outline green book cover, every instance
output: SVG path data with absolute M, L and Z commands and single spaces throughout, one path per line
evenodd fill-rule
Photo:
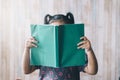
M 80 41 L 80 37 L 84 36 L 84 24 L 67 24 L 58 26 L 50 25 L 33 25 L 35 24 L 31 25 L 31 35 L 38 41 L 37 46 L 39 47 L 35 48 L 31 48 L 30 63 L 32 65 L 48 66 L 51 67 L 65 67 L 76 66 L 80 66 L 85 64 L 85 50 L 83 49 L 77 49 L 77 43 L 81 42 Z

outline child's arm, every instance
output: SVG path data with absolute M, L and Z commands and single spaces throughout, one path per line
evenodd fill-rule
M 88 60 L 88 63 L 84 70 L 85 72 L 89 74 L 94 75 L 96 74 L 98 70 L 98 66 L 96 58 L 94 53 L 92 49 L 92 47 L 90 50 L 86 51 L 87 56 Z
M 86 50 L 86 52 L 88 60 L 88 64 L 87 65 L 84 69 L 85 72 L 89 74 L 94 75 L 97 73 L 98 69 L 97 59 L 96 58 L 94 52 L 91 47 L 90 41 L 85 37 L 80 38 L 84 40 L 83 41 L 79 43 L 78 44 L 78 48 L 82 48 Z
M 28 74 L 32 72 L 37 69 L 36 67 L 32 66 L 30 66 L 30 56 L 29 58 L 30 54 L 30 48 L 33 47 L 38 47 L 34 44 L 33 43 L 37 41 L 32 37 L 30 38 L 26 41 L 23 57 L 23 72 L 26 74 Z

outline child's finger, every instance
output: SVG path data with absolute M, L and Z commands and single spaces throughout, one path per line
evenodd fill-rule
M 80 45 L 82 46 L 78 46 L 77 49 L 81 49 L 79 48 L 84 49 L 85 47 L 85 45 Z
M 84 38 L 84 36 L 80 37 L 80 40 L 83 40 Z
M 35 40 L 36 42 L 36 39 L 35 38 L 31 36 L 30 38 L 31 40 Z
M 28 41 L 30 42 L 37 43 L 39 41 L 35 40 L 35 38 L 31 37 L 30 37 Z
M 81 41 L 83 42 L 80 42 L 76 45 L 79 46 L 83 44 L 87 42 L 85 41 Z
M 39 41 L 33 40 L 32 40 L 29 42 L 36 43 Z
M 35 38 L 31 36 L 30 38 L 31 40 Z
M 84 36 L 79 39 L 81 40 L 86 40 L 88 39 Z
M 36 44 L 32 44 L 33 47 L 37 47 L 37 45 Z

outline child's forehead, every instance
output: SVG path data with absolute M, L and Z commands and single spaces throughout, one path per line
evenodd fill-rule
M 52 25 L 62 25 L 66 23 L 62 20 L 56 20 L 50 23 Z

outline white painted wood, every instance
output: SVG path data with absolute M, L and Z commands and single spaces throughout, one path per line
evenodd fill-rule
M 26 39 L 30 36 L 30 27 L 29 29 L 30 24 L 43 24 L 44 16 L 49 13 L 49 14 L 53 15 L 58 13 L 62 13 L 64 14 L 69 11 L 73 13 L 75 17 L 75 22 L 78 23 L 85 23 L 85 31 L 86 35 L 90 40 L 96 56 L 98 60 L 99 69 L 97 75 L 93 76 L 83 73 L 81 73 L 81 80 L 117 80 L 120 75 L 120 61 L 119 63 L 120 57 L 120 42 L 119 44 L 120 38 L 120 1 L 118 0 L 0 0 L 0 70 L 0 80 L 14 80 L 18 78 L 22 79 L 23 80 L 37 80 L 38 78 L 38 74 L 39 70 L 29 75 L 25 75 L 23 74 L 21 64 L 22 56 L 24 48 L 24 43 Z

